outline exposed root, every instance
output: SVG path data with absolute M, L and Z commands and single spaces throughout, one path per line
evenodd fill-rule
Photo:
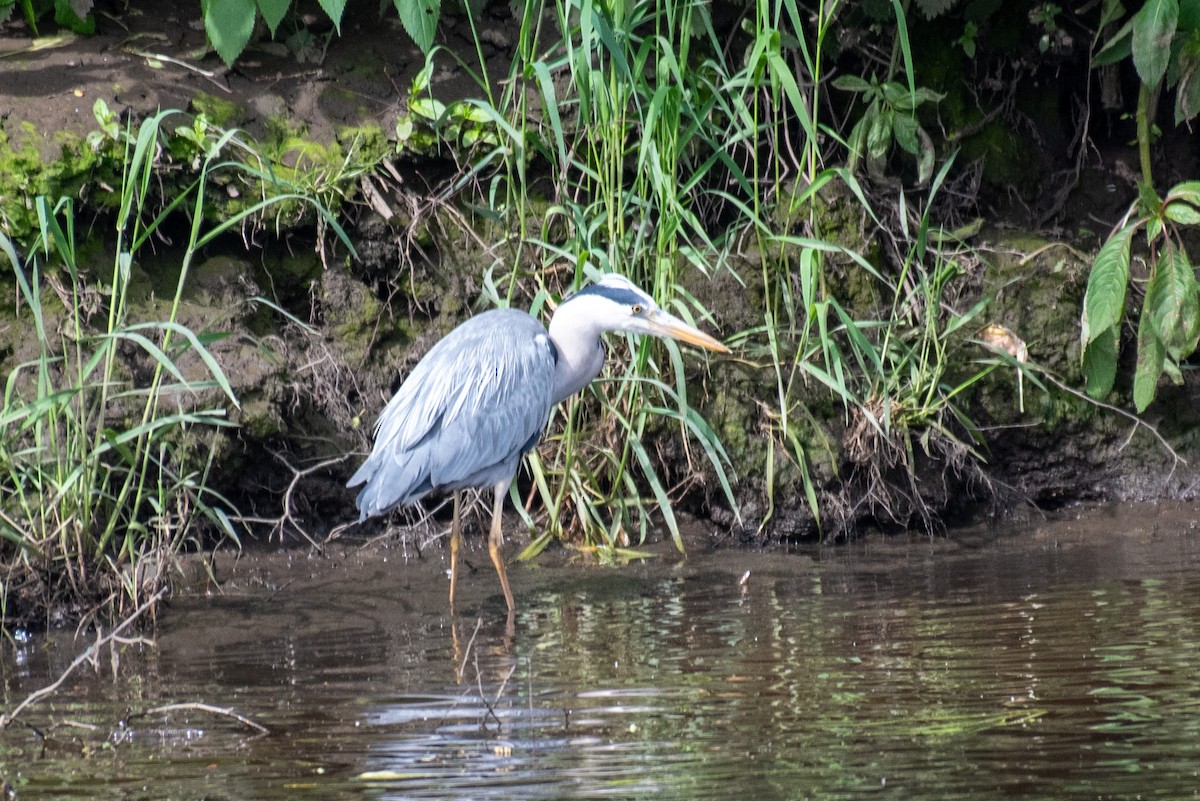
M 836 521 L 835 534 L 843 534 L 868 520 L 886 526 L 909 528 L 915 523 L 929 533 L 940 530 L 943 511 L 957 501 L 991 498 L 996 491 L 979 455 L 939 425 L 930 425 L 919 430 L 910 429 L 897 421 L 901 412 L 893 402 L 885 417 L 882 401 L 874 399 L 863 408 L 854 407 L 842 445 L 848 462 L 848 473 L 837 488 L 827 516 Z

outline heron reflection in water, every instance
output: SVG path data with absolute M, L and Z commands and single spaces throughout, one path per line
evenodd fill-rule
M 416 502 L 430 493 L 454 493 L 450 549 L 450 603 L 453 608 L 461 534 L 461 489 L 490 487 L 495 491 L 488 548 L 511 615 L 515 607 L 501 554 L 503 501 L 523 455 L 538 444 L 554 406 L 581 390 L 600 374 L 606 357 L 601 335 L 609 330 L 668 337 L 714 351 L 729 352 L 719 341 L 659 308 L 651 297 L 623 276 L 612 274 L 564 299 L 554 314 L 548 330 L 535 318 L 517 309 L 494 309 L 468 319 L 439 341 L 418 363 L 385 408 L 377 422 L 375 443 L 369 456 L 348 482 L 349 487 L 364 485 L 356 498 L 361 520 Z

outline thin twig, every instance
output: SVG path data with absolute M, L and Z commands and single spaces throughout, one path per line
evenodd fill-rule
M 1131 433 L 1139 426 L 1146 428 L 1160 443 L 1163 447 L 1174 459 L 1172 471 L 1180 464 L 1187 465 L 1187 460 L 1179 455 L 1176 451 L 1159 432 L 1157 428 L 1135 415 L 1116 406 L 1094 399 L 1082 392 L 1067 385 L 1049 373 L 1045 372 L 1040 374 L 1060 389 L 1076 397 L 1100 407 L 1116 413 L 1134 422 L 1135 426 Z
M 229 708 L 215 706 L 199 702 L 184 702 L 164 705 L 152 708 L 138 714 L 128 716 L 127 720 L 150 715 L 175 711 L 188 710 L 195 710 L 228 717 L 236 720 L 246 726 L 266 735 L 270 731 L 264 726 L 240 714 Z
M 462 659 L 457 672 L 459 682 L 465 673 L 465 668 L 467 660 L 471 652 L 472 646 L 481 627 L 482 623 L 482 616 L 477 621 L 476 625 L 471 637 L 468 642 Z
M 100 636 L 66 668 L 54 682 L 30 694 L 10 712 L 0 715 L 0 731 L 5 729 L 28 707 L 55 692 L 80 665 L 89 662 L 94 662 L 101 647 L 113 641 L 127 628 L 144 613 L 158 602 L 168 589 L 164 586 L 140 606 L 128 617 L 121 622 L 106 636 Z

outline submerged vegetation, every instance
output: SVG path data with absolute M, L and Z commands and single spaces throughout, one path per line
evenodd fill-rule
M 71 617 L 137 606 L 168 578 L 172 554 L 207 535 L 238 539 L 241 524 L 308 534 L 292 506 L 297 483 L 358 447 L 400 370 L 434 332 L 489 304 L 550 311 L 565 294 L 607 271 L 623 272 L 683 319 L 723 332 L 737 358 L 702 364 L 670 343 L 620 341 L 610 374 L 561 408 L 513 493 L 534 536 L 523 556 L 563 539 L 611 560 L 625 556 L 662 524 L 681 548 L 680 514 L 699 509 L 745 537 L 845 535 L 861 525 L 937 528 L 945 511 L 967 509 L 995 494 L 987 424 L 1025 424 L 1025 375 L 1051 418 L 1058 413 L 1047 386 L 1073 384 L 1082 365 L 1093 397 L 1109 398 L 1116 380 L 1135 230 L 1145 228 L 1153 252 L 1139 329 L 1133 402 L 1145 409 L 1164 373 L 1179 381 L 1200 334 L 1200 297 L 1180 229 L 1198 224 L 1195 181 L 1181 181 L 1161 200 L 1149 189 L 1097 258 L 1087 293 L 1081 354 L 1060 377 L 1033 363 L 1023 337 L 990 317 L 993 301 L 1025 275 L 991 281 L 978 243 L 981 187 L 1002 163 L 1029 170 L 1012 128 L 995 128 L 997 114 L 1013 113 L 1011 93 L 987 113 L 957 73 L 993 67 L 979 29 L 990 25 L 1039 55 L 1063 46 L 1062 9 L 946 11 L 953 4 L 776 0 L 733 6 L 682 0 L 524 0 L 497 56 L 485 8 L 468 2 L 455 21 L 469 46 L 456 50 L 414 36 L 426 54 L 387 138 L 367 127 L 320 145 L 282 117 L 255 143 L 229 127 L 238 109 L 222 100 L 198 98 L 190 115 L 163 111 L 132 128 L 99 103 L 96 134 L 67 148 L 74 170 L 38 173 L 34 151 L 0 140 L 0 181 L 13 187 L 12 169 L 40 177 L 0 203 L 0 245 L 17 281 L 12 305 L 38 342 L 10 353 L 0 444 L 4 598 L 21 606 L 72 596 Z M 321 416 L 277 456 L 293 471 L 280 518 L 238 515 L 212 479 L 214 466 L 246 464 L 227 436 L 244 415 L 222 346 L 238 336 L 180 316 L 202 250 L 268 232 L 286 237 L 300 225 L 316 228 L 320 262 L 268 272 L 273 320 L 243 335 L 270 359 L 305 358 L 273 399 L 259 391 L 253 402 Z M 206 5 L 209 38 L 226 61 L 245 48 L 260 13 L 274 35 L 291 4 Z M 1153 82 L 1174 81 L 1188 119 L 1196 60 L 1183 34 L 1196 27 L 1180 10 L 1174 74 L 1155 68 Z M 339 219 L 380 242 L 363 264 L 338 262 Z M 1124 40 L 1146 87 L 1140 43 L 1153 32 L 1141 15 L 1103 51 L 1117 64 Z M 181 264 L 168 283 L 144 272 L 149 247 L 171 241 Z M 239 436 L 271 441 L 288 428 L 284 412 L 256 417 Z M 105 247 L 82 241 L 79 186 L 87 184 L 87 226 L 109 227 Z M 443 97 L 438 72 L 468 75 L 471 89 Z M 1092 47 L 1120 12 L 1106 2 L 1093 21 Z M 324 325 L 338 342 L 320 342 L 306 325 Z M 337 23 L 345 6 L 321 4 Z M 971 155 L 981 140 L 993 163 Z M 1072 157 L 1082 163 L 1086 129 Z M 1138 138 L 1149 130 L 1139 105 Z M 317 467 L 292 467 L 296 453 Z

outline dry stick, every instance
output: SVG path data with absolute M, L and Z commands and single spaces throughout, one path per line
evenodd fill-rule
M 493 701 L 489 702 L 483 688 L 482 681 L 482 676 L 476 656 L 474 663 L 477 679 L 477 685 L 480 699 L 487 709 L 487 713 L 481 722 L 481 727 L 485 729 L 488 715 L 495 720 L 498 726 L 502 726 L 503 722 L 496 713 L 495 708 L 507 684 L 517 667 L 518 663 L 513 664 L 501 683 Z
M 75 659 L 54 682 L 30 694 L 10 712 L 0 715 L 0 731 L 5 730 L 18 716 L 23 710 L 56 691 L 77 668 L 86 662 L 94 660 L 102 646 L 115 640 L 124 630 L 161 599 L 167 588 L 165 587 L 159 590 L 112 630 L 110 634 L 102 637 L 98 635 L 97 640 Z
M 467 660 L 471 653 L 473 644 L 480 629 L 482 624 L 482 617 L 479 617 L 474 630 L 468 642 L 462 659 L 456 675 L 460 678 L 465 674 L 465 668 Z
M 348 454 L 323 460 L 306 468 L 300 469 L 293 466 L 281 452 L 270 451 L 272 455 L 292 473 L 292 477 L 284 493 L 282 501 L 283 508 L 280 516 L 273 521 L 274 530 L 278 531 L 281 541 L 288 523 L 317 551 L 322 551 L 322 544 L 317 542 L 300 523 L 293 511 L 292 504 L 292 498 L 301 480 L 314 473 L 343 462 L 353 454 Z
M 158 713 L 185 710 L 196 710 L 232 718 L 246 726 L 254 729 L 263 734 L 269 734 L 269 730 L 264 726 L 240 714 L 229 708 L 220 707 L 198 702 L 188 702 L 163 705 L 149 709 L 141 713 L 130 715 L 125 719 L 129 720 Z
M 1041 373 L 1044 377 L 1060 389 L 1074 396 L 1124 417 L 1130 420 L 1135 424 L 1126 440 L 1126 446 L 1138 427 L 1143 427 L 1153 435 L 1174 460 L 1171 473 L 1179 464 L 1188 465 L 1187 460 L 1179 455 L 1154 426 L 1135 415 L 1116 406 L 1095 399 L 1067 385 L 1049 373 Z

